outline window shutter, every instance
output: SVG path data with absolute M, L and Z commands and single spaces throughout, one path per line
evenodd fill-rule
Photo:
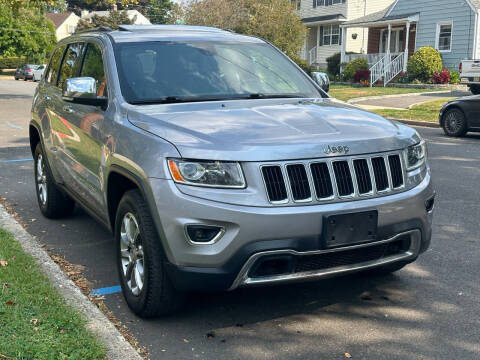
M 313 0 L 313 4 L 312 7 L 315 8 L 316 8 L 317 4 L 317 0 Z
M 346 3 L 346 0 L 342 0 L 342 3 Z
M 342 34 L 343 30 L 340 26 L 339 31 L 339 45 L 342 45 Z
M 322 25 L 320 28 L 320 36 L 319 45 L 322 46 L 323 46 L 323 38 L 324 28 Z

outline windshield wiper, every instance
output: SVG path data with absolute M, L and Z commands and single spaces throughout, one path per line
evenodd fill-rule
M 305 98 L 306 96 L 302 94 L 273 94 L 254 93 L 250 94 L 232 94 L 221 96 L 169 96 L 161 98 L 155 99 L 135 100 L 129 101 L 130 104 L 137 105 L 160 104 L 189 103 L 192 102 L 224 101 L 231 100 L 254 99 L 262 99 L 285 98 Z
M 306 98 L 306 96 L 302 94 L 271 94 L 255 93 L 251 93 L 253 94 L 248 94 L 248 98 L 253 99 L 266 99 L 285 98 Z

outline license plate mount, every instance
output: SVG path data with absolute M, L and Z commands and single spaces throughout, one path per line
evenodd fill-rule
M 325 248 L 331 248 L 352 245 L 367 242 L 375 241 L 377 237 L 378 212 L 376 210 L 371 211 L 325 216 L 324 219 L 323 238 Z

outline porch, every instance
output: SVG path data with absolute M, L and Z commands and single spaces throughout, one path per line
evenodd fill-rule
M 401 16 L 388 17 L 378 13 L 369 16 L 344 23 L 342 26 L 344 35 L 348 28 L 359 27 L 368 28 L 368 40 L 367 53 L 363 54 L 346 54 L 346 48 L 342 44 L 341 53 L 341 63 L 347 63 L 358 58 L 365 58 L 369 64 L 370 70 L 370 82 L 371 86 L 383 80 L 384 86 L 390 82 L 401 73 L 407 71 L 407 64 L 409 57 L 415 52 L 416 25 L 418 22 L 418 14 L 409 14 Z

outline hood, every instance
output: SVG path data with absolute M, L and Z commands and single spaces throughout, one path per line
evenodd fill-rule
M 363 154 L 401 149 L 419 141 L 416 131 L 406 126 L 333 99 L 318 99 L 305 101 L 296 99 L 255 100 L 138 106 L 129 106 L 128 117 L 131 123 L 172 143 L 184 158 L 199 159 L 249 161 L 274 161 L 326 157 L 325 148 L 337 146 L 347 146 L 350 154 Z M 328 154 L 334 156 L 339 154 Z

